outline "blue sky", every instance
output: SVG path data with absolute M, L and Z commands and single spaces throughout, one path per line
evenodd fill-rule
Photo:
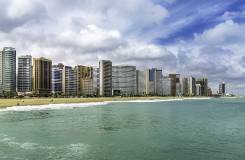
M 73 66 L 79 64 L 97 66 L 100 59 L 110 59 L 114 65 L 125 64 L 136 65 L 138 69 L 142 69 L 156 67 L 162 69 L 165 77 L 170 73 L 180 73 L 182 78 L 192 76 L 199 78 L 205 77 L 209 79 L 209 85 L 215 93 L 218 89 L 218 83 L 225 81 L 227 84 L 227 93 L 245 94 L 245 34 L 245 3 L 241 0 L 214 0 L 210 1 L 198 0 L 109 0 L 71 0 L 53 0 L 49 1 L 39 0 L 0 0 L 0 47 L 11 46 L 16 48 L 17 52 L 17 56 L 21 55 L 30 54 L 34 57 L 39 57 L 43 56 L 52 59 L 54 64 L 59 62 Z

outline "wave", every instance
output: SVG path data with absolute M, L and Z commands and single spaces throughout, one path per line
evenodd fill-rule
M 68 103 L 56 104 L 38 105 L 19 106 L 17 106 L 9 107 L 1 109 L 0 108 L 0 113 L 7 112 L 22 111 L 26 111 L 43 110 L 54 110 L 67 109 L 80 108 L 94 106 L 102 105 L 106 105 L 110 103 L 146 103 L 161 102 L 176 101 L 180 101 L 185 99 L 148 99 L 146 100 L 137 100 L 119 101 L 111 101 L 97 102 L 79 103 Z

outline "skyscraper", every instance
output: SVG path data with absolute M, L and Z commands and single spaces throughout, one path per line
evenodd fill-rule
M 172 86 L 171 91 L 171 96 L 178 96 L 179 95 L 180 85 L 180 74 L 169 74 L 169 78 L 173 79 L 172 80 L 172 81 L 171 88 Z
M 219 83 L 219 94 L 224 95 L 225 95 L 225 82 L 221 82 L 223 83 Z
M 170 96 L 171 94 L 171 90 L 172 86 L 171 88 L 172 82 L 171 84 L 172 80 L 172 79 L 167 76 L 165 77 L 163 77 L 162 80 L 163 88 L 162 86 L 163 90 L 163 95 L 166 96 Z
M 188 78 L 183 78 L 182 81 L 182 88 L 183 86 L 182 92 L 183 96 L 187 96 L 189 94 L 188 89 L 189 87 L 188 82 Z
M 33 58 L 33 90 L 34 94 L 38 95 L 39 96 L 49 96 L 51 92 L 52 86 L 52 61 L 43 57 L 39 58 Z
M 196 79 L 193 77 L 189 77 L 188 80 L 188 94 L 192 96 L 196 95 Z
M 162 71 L 161 69 L 153 68 L 151 69 L 141 70 L 137 70 L 137 94 L 141 95 L 150 94 L 158 95 L 162 95 L 163 93 L 162 86 L 163 88 L 162 79 Z
M 16 92 L 16 51 L 14 48 L 8 47 L 4 47 L 2 52 L 0 52 L 0 93 L 7 92 Z
M 63 79 L 62 81 L 63 85 L 62 89 L 63 93 L 67 96 L 69 96 L 73 95 L 73 96 L 77 95 L 77 69 L 73 68 L 69 66 L 64 66 L 63 69 L 63 76 L 62 74 Z
M 26 56 L 22 56 L 18 57 L 18 66 L 17 83 L 17 91 L 20 92 L 31 92 L 32 90 L 32 70 L 33 72 L 32 63 L 32 56 L 30 55 L 24 55 Z
M 112 62 L 108 60 L 100 60 L 99 63 L 99 67 L 100 85 L 99 89 L 100 91 L 100 96 L 111 96 L 112 94 Z
M 93 67 L 86 66 L 80 65 L 78 65 L 73 68 L 77 70 L 77 93 L 82 92 L 83 92 L 83 79 L 93 79 Z
M 64 65 L 61 63 L 60 63 L 56 65 L 52 65 L 52 92 L 55 93 L 59 91 L 62 91 L 62 83 L 63 77 L 62 79 L 63 71 L 62 73 Z
M 125 66 L 112 66 L 112 83 L 113 95 L 121 95 L 121 94 L 126 96 L 135 95 L 136 95 L 136 66 L 129 66 L 123 65 Z
M 201 90 L 201 96 L 207 96 L 208 81 L 208 79 L 204 78 L 199 78 L 196 82 L 196 84 L 200 84 Z

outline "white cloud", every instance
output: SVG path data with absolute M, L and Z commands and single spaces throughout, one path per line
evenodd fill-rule
M 200 44 L 219 45 L 238 43 L 243 43 L 245 39 L 245 35 L 242 34 L 240 34 L 245 32 L 245 24 L 241 24 L 241 25 L 232 21 L 233 20 L 228 20 L 224 22 L 217 25 L 213 28 L 203 31 L 203 33 L 201 34 L 194 33 L 194 37 L 196 42 Z

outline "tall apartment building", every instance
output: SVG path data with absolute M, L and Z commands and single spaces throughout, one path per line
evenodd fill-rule
M 19 57 L 18 58 L 18 66 L 17 83 L 17 91 L 20 92 L 31 92 L 32 90 L 32 80 L 33 76 L 32 71 L 33 73 L 32 62 L 32 56 L 30 55 L 24 55 Z
M 193 96 L 196 95 L 196 79 L 193 77 L 189 77 L 188 80 L 188 94 Z
M 95 67 L 93 67 L 93 84 L 94 88 L 93 92 L 96 94 L 100 93 L 99 92 L 99 88 L 100 86 L 99 83 L 100 85 L 99 81 L 100 83 L 99 75 L 99 68 Z
M 39 96 L 47 96 L 51 94 L 52 84 L 52 61 L 43 57 L 39 58 L 33 58 L 33 93 Z
M 171 96 L 171 90 L 172 86 L 171 88 L 172 80 L 172 79 L 167 76 L 166 76 L 162 78 L 162 83 L 163 87 L 162 85 L 163 93 L 163 95 L 166 96 Z
M 201 85 L 200 84 L 196 84 L 196 96 L 201 96 Z
M 183 78 L 182 81 L 182 94 L 183 96 L 187 96 L 189 94 L 188 89 L 189 87 L 188 82 L 188 78 Z
M 199 78 L 196 82 L 196 84 L 200 84 L 201 90 L 201 96 L 207 96 L 208 81 L 208 79 L 204 78 Z
M 141 70 L 137 70 L 137 94 L 142 95 L 149 94 L 162 95 L 163 93 L 162 86 L 163 88 L 162 79 L 162 70 L 154 68 L 150 69 L 148 69 L 140 71 Z
M 224 95 L 225 95 L 225 82 L 221 82 L 223 83 L 219 83 L 219 94 Z
M 55 93 L 59 91 L 62 91 L 63 87 L 62 89 L 63 85 L 62 87 L 63 76 L 62 78 L 63 74 L 63 69 L 64 65 L 61 63 L 60 63 L 56 65 L 52 65 L 52 92 Z
M 192 96 L 196 95 L 196 81 L 194 77 L 189 77 L 187 78 L 183 78 L 182 81 L 182 88 L 183 92 L 182 92 L 184 96 L 187 95 L 185 96 L 189 95 L 187 96 Z
M 82 88 L 84 89 L 82 91 L 83 95 L 91 95 L 95 92 L 92 91 L 94 91 L 94 87 L 93 84 L 94 86 L 93 79 L 89 78 L 84 78 L 86 79 L 82 79 L 83 83 L 82 82 L 83 86 Z
M 178 96 L 180 92 L 180 74 L 169 74 L 169 78 L 173 79 L 172 80 L 171 88 L 172 86 L 171 91 L 171 96 Z
M 111 96 L 112 94 L 112 62 L 108 60 L 100 60 L 99 63 L 99 70 L 100 82 L 99 93 L 100 91 L 100 96 Z
M 136 95 L 136 66 L 131 66 L 125 65 L 123 66 L 112 66 L 112 94 L 115 95 L 123 95 L 127 96 Z
M 63 82 L 62 89 L 63 93 L 67 96 L 73 95 L 73 96 L 77 95 L 77 69 L 73 68 L 69 66 L 64 66 L 63 68 L 63 72 L 62 79 L 63 77 L 62 84 Z
M 83 79 L 89 79 L 87 78 L 93 79 L 93 67 L 86 66 L 80 65 L 78 65 L 73 68 L 77 70 L 77 93 L 82 92 L 83 92 Z
M 16 51 L 14 48 L 8 47 L 4 47 L 2 51 L 0 53 L 0 93 L 7 92 L 16 92 Z

